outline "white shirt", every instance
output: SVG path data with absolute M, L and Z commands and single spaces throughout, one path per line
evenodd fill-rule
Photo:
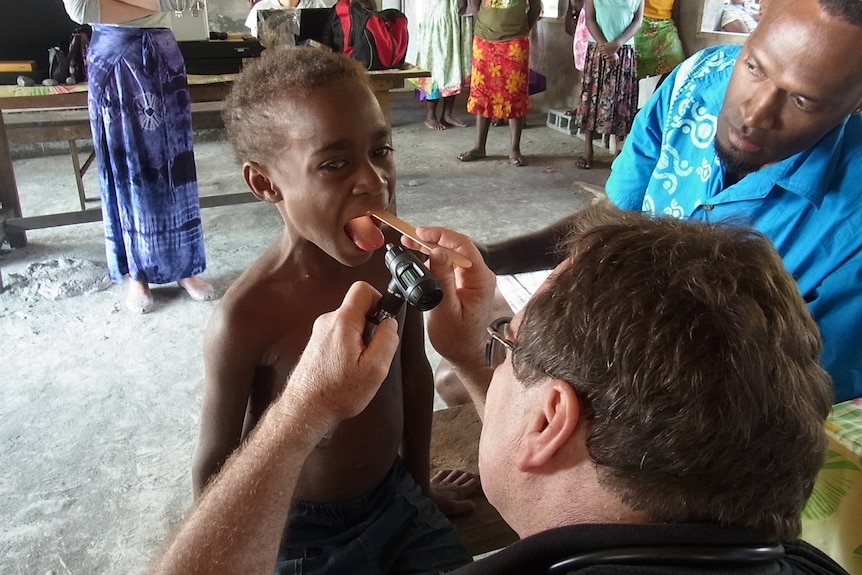
M 280 0 L 261 0 L 251 7 L 247 18 L 244 25 L 250 30 L 252 35 L 258 37 L 258 25 L 257 12 L 260 10 L 281 9 L 286 8 L 282 5 Z M 300 0 L 295 8 L 323 8 L 327 7 L 323 0 Z

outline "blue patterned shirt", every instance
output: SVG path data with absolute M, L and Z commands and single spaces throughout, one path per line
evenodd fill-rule
M 708 222 L 724 221 L 751 226 L 770 238 L 783 258 L 786 268 L 792 273 L 821 330 L 825 348 L 820 361 L 834 379 L 836 402 L 862 396 L 862 119 L 858 114 L 847 118 L 811 148 L 752 173 L 732 185 L 725 187 L 725 170 L 713 146 L 718 116 L 740 46 L 718 46 L 699 52 L 678 67 L 636 117 L 631 132 L 606 184 L 609 198 L 621 208 Z

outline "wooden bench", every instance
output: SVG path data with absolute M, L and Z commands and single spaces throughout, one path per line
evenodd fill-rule
M 459 469 L 478 474 L 478 446 L 481 423 L 472 404 L 435 411 L 433 419 L 431 447 L 431 468 L 432 476 L 438 469 Z M 468 549 L 473 555 L 477 555 L 499 549 L 517 540 L 517 536 L 487 500 L 481 492 L 471 498 L 476 505 L 476 509 L 472 514 L 462 517 L 453 518 L 452 522 L 460 532 Z
M 12 110 L 4 112 L 4 118 L 9 145 L 21 145 L 61 141 L 67 142 L 77 189 L 81 211 L 86 210 L 86 201 L 98 201 L 98 197 L 88 198 L 85 193 L 83 177 L 95 158 L 95 152 L 91 151 L 83 163 L 80 162 L 77 140 L 91 140 L 91 135 L 88 111 L 84 108 L 70 108 L 66 109 L 44 109 Z M 192 124 L 194 130 L 218 129 L 224 127 L 221 115 L 222 101 L 192 103 Z

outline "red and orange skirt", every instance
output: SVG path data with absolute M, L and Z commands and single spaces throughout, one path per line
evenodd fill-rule
M 474 36 L 473 41 L 472 69 L 470 89 L 470 96 L 467 103 L 467 111 L 484 117 L 505 119 L 524 117 L 529 111 L 529 36 L 503 41 L 490 41 Z

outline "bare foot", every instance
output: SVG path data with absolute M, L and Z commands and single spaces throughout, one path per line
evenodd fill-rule
M 441 119 L 441 123 L 445 126 L 458 127 L 462 128 L 467 127 L 467 124 L 463 122 L 452 116 L 446 116 Z
M 432 130 L 445 130 L 446 126 L 435 118 L 426 118 L 424 123 L 426 127 Z
M 445 469 L 438 471 L 430 480 L 431 492 L 431 497 L 446 516 L 451 517 L 468 514 L 475 510 L 475 503 L 467 498 L 481 489 L 478 476 L 462 470 L 453 470 Z
M 517 167 L 527 166 L 527 161 L 525 157 L 524 157 L 519 153 L 513 153 L 509 155 L 509 160 L 511 164 Z
M 457 156 L 457 159 L 462 162 L 470 162 L 482 159 L 484 159 L 486 156 L 485 152 L 476 149 L 472 149 Z
M 212 300 L 214 296 L 214 288 L 199 276 L 192 276 L 190 277 L 181 279 L 176 283 L 184 288 L 193 300 L 200 301 Z
M 128 283 L 126 294 L 124 299 L 124 303 L 127 309 L 135 313 L 144 314 L 152 311 L 154 304 L 152 294 L 147 283 L 131 279 Z
M 591 169 L 592 160 L 585 157 L 580 157 L 576 162 L 576 166 L 580 169 L 587 170 Z

